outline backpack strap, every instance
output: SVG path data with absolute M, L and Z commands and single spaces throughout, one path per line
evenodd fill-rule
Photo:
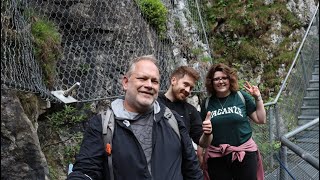
M 210 96 L 206 98 L 205 105 L 205 109 L 207 109 L 209 102 L 211 96 Z
M 114 180 L 113 168 L 112 163 L 112 140 L 114 131 L 115 121 L 113 112 L 108 106 L 108 108 L 107 110 L 100 113 L 101 115 L 102 123 L 103 135 L 104 145 L 106 152 L 108 156 L 108 163 L 110 175 L 110 180 Z M 170 109 L 166 107 L 164 115 L 168 121 L 168 122 L 177 135 L 178 135 L 179 139 L 181 139 L 180 133 L 177 121 L 174 116 Z
M 112 161 L 112 140 L 114 131 L 115 121 L 113 112 L 108 106 L 108 108 L 107 110 L 100 113 L 101 115 L 102 122 L 103 138 L 105 150 L 108 157 L 108 163 L 110 176 L 110 180 L 114 180 L 113 168 Z
M 240 97 L 245 106 L 246 106 L 246 102 L 243 95 L 240 91 L 237 91 L 237 93 Z
M 178 135 L 179 139 L 181 139 L 181 137 L 177 121 L 172 112 L 168 107 L 165 107 L 165 110 L 164 115 L 168 121 L 168 122 L 177 135 Z
M 245 99 L 243 95 L 240 91 L 237 91 L 237 93 L 241 99 L 245 106 L 246 108 L 246 103 Z M 247 116 L 250 121 L 252 119 L 248 116 Z

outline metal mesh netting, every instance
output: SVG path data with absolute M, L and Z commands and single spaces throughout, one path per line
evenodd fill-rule
M 40 92 L 38 91 L 47 92 L 42 81 L 42 75 L 37 62 L 33 59 L 32 50 L 30 28 L 26 22 L 23 18 L 21 11 L 18 9 L 23 6 L 20 2 L 14 1 L 2 1 L 1 6 L 1 85 L 5 84 L 10 87 L 13 87 L 20 90 L 24 90 L 32 92 Z M 43 89 L 39 89 L 42 87 Z
M 209 63 L 201 60 L 211 58 L 206 42 L 205 30 L 202 21 L 198 2 L 193 0 L 183 1 L 162 0 L 166 20 L 165 30 L 157 28 L 161 22 L 153 22 L 148 13 L 141 4 L 142 0 L 137 1 L 129 0 L 115 1 L 111 0 L 87 1 L 70 1 L 14 0 L 12 1 L 3 1 L 1 7 L 1 77 L 2 85 L 11 88 L 38 93 L 43 97 L 50 100 L 59 101 L 53 97 L 49 91 L 66 90 L 78 81 L 82 85 L 71 95 L 80 101 L 88 101 L 102 98 L 118 96 L 123 93 L 120 82 L 122 75 L 126 72 L 128 63 L 132 58 L 142 55 L 153 54 L 158 60 L 161 73 L 161 90 L 165 90 L 168 86 L 170 72 L 178 66 L 188 64 L 198 70 L 203 78 Z M 202 91 L 204 87 L 201 79 L 195 91 Z M 157 17 L 161 15 L 152 15 Z
M 287 159 L 286 166 L 288 167 L 289 171 L 287 177 L 291 176 L 295 178 L 296 179 L 319 179 L 319 170 L 314 167 L 300 157 L 289 149 L 288 148 L 287 155 Z M 305 154 L 310 153 L 310 155 L 318 159 L 319 159 L 319 139 L 314 137 L 319 137 L 319 123 L 318 123 L 313 126 L 309 128 L 308 129 L 298 133 L 293 137 L 289 139 L 292 142 L 305 151 Z
M 264 161 L 266 173 L 267 174 L 266 179 L 287 179 L 318 179 L 319 175 L 319 171 L 316 170 L 309 164 L 302 159 L 296 154 L 289 150 L 286 156 L 288 164 L 284 166 L 281 158 L 274 155 L 280 152 L 280 137 L 298 127 L 308 122 L 312 119 L 319 117 L 319 99 L 318 88 L 314 85 L 318 84 L 319 59 L 319 22 L 316 18 L 310 27 L 310 28 L 300 52 L 297 57 L 297 60 L 288 77 L 281 95 L 277 104 L 270 104 L 266 106 L 268 122 L 270 123 L 268 133 L 263 133 L 267 136 L 258 140 L 259 147 L 268 147 L 267 143 L 263 143 L 269 141 L 270 145 L 264 152 Z M 294 137 L 296 139 L 289 139 L 295 144 L 303 149 L 307 153 L 309 153 L 318 158 L 319 156 L 319 135 L 318 126 L 315 126 L 314 129 L 301 132 Z M 255 132 L 266 132 L 267 128 L 261 130 L 262 125 L 255 130 Z M 318 17 L 318 10 L 315 17 Z M 312 140 L 312 137 L 318 140 Z

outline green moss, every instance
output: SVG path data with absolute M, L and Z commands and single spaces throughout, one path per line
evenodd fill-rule
M 55 24 L 41 16 L 37 15 L 38 14 L 31 10 L 27 10 L 23 13 L 26 19 L 30 20 L 32 37 L 34 48 L 34 54 L 40 65 L 44 75 L 44 81 L 46 85 L 47 85 L 49 89 L 53 87 L 55 73 L 56 65 L 57 60 L 59 59 L 62 53 L 61 40 L 61 36 Z
M 36 119 L 33 119 L 38 117 L 33 117 L 36 111 L 34 110 L 38 109 L 39 104 L 38 97 L 36 95 L 32 94 L 31 93 L 27 94 L 23 92 L 17 92 L 17 96 L 18 96 L 24 111 L 24 112 L 31 121 L 33 121 Z
M 49 175 L 50 179 L 59 179 L 59 173 L 57 169 L 58 165 L 52 166 L 49 165 L 48 167 L 49 169 Z
M 281 17 L 282 23 L 286 24 L 292 28 L 292 29 L 296 29 L 301 27 L 301 24 L 298 18 L 294 16 L 295 15 L 286 8 L 286 4 L 282 3 L 275 3 L 272 7 L 273 12 L 272 10 L 273 15 L 280 15 Z
M 163 36 L 166 31 L 167 14 L 168 12 L 167 8 L 164 6 L 160 0 L 137 0 L 138 4 L 140 8 L 144 18 L 155 28 L 160 35 L 161 36 Z
M 259 63 L 265 61 L 267 58 L 267 54 L 263 49 L 262 51 L 261 46 L 257 46 L 255 43 L 248 41 L 243 41 L 239 46 L 239 54 L 238 58 L 240 61 L 245 60 L 249 60 L 250 62 L 254 62 L 258 64 Z
M 274 90 L 274 92 L 278 92 L 281 84 L 281 78 L 278 77 L 278 75 L 277 71 L 280 66 L 281 65 L 274 66 L 276 65 L 269 63 L 271 64 L 266 64 L 264 69 L 263 80 L 264 83 L 263 83 L 265 87 L 273 88 Z M 267 93 L 266 98 L 269 98 L 268 94 Z
M 214 58 L 214 63 L 226 63 L 227 62 L 225 58 L 216 58 L 215 60 Z
M 227 29 L 228 27 L 229 31 L 239 34 L 245 34 L 246 30 L 245 25 L 249 23 L 247 22 L 243 22 L 242 20 L 236 19 L 230 19 L 229 21 L 228 19 Z
M 291 37 L 285 37 L 282 41 L 278 47 L 279 47 L 278 49 L 279 53 L 285 52 L 290 50 L 287 49 L 292 49 L 288 47 L 291 47 L 293 42 L 300 42 L 302 39 L 302 37 L 293 36 Z M 295 49 L 293 49 L 294 52 L 297 48 L 296 46 Z
M 180 30 L 181 32 L 182 26 L 180 22 L 179 19 L 175 19 L 174 22 L 174 26 L 175 30 L 179 32 Z
M 224 56 L 227 51 L 227 45 L 226 47 L 224 41 L 223 37 L 217 37 L 210 40 L 210 47 L 214 48 L 213 49 L 213 53 L 214 51 L 215 58 L 214 58 L 216 62 L 216 59 L 222 57 L 220 56 Z
M 191 53 L 197 56 L 203 53 L 203 49 L 201 48 L 195 48 L 191 50 Z
M 204 56 L 203 58 L 202 56 L 200 60 L 203 62 L 212 62 L 212 58 L 208 56 Z
M 292 52 L 288 51 L 290 52 L 283 52 L 281 53 L 277 56 L 273 58 L 274 65 L 286 64 L 285 65 L 285 67 L 289 67 L 292 63 L 293 60 L 295 56 L 295 51 L 290 51 Z M 276 67 L 278 67 L 277 65 Z
M 61 48 L 60 49 L 61 40 L 60 35 L 55 27 L 53 23 L 50 22 L 45 20 L 39 19 L 32 24 L 32 34 L 34 38 L 35 49 L 34 50 L 36 58 L 40 61 L 41 66 L 44 72 L 46 83 L 49 87 L 49 88 L 52 87 L 54 81 L 56 62 L 60 56 L 61 52 L 60 54 Z

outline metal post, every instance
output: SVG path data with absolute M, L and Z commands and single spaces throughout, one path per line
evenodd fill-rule
M 281 136 L 280 122 L 280 118 L 278 106 L 278 104 L 277 102 L 274 106 L 274 110 L 275 110 L 274 112 L 276 124 L 276 137 L 279 141 Z M 286 180 L 285 171 L 280 165 L 280 180 Z M 284 155 L 282 154 L 287 152 L 282 150 L 283 147 L 281 145 L 280 153 L 280 161 L 282 161 L 281 159 L 282 159 L 281 157 L 286 155 L 286 154 Z
M 274 117 L 274 107 L 272 106 L 271 105 L 268 111 L 269 123 L 269 140 L 272 145 L 274 144 L 274 131 L 273 133 L 275 123 L 273 122 L 275 122 Z M 270 166 L 273 167 L 274 165 L 274 160 L 271 155 L 270 162 Z M 274 154 L 274 151 L 272 146 L 271 153 L 272 154 Z
M 316 20 L 316 24 L 318 31 L 319 36 L 320 35 L 319 24 L 319 10 L 317 10 Z M 319 4 L 318 5 L 319 7 Z
M 305 89 L 309 88 L 308 87 L 308 82 L 309 82 L 306 74 L 308 74 L 306 72 L 304 60 L 302 53 L 300 51 L 300 60 L 302 68 L 302 70 L 304 81 Z
M 278 108 L 278 104 L 276 104 L 274 105 L 275 113 L 276 128 L 276 138 L 279 139 L 280 139 L 281 135 L 280 124 L 279 112 Z
M 63 94 L 66 98 L 67 97 L 71 94 L 73 90 L 78 88 L 80 85 L 79 81 L 78 83 L 77 81 L 73 86 L 66 90 Z
M 281 144 L 280 156 L 280 160 L 284 167 L 281 167 L 280 165 L 280 180 L 286 180 L 288 179 L 288 175 L 285 170 L 286 169 L 283 169 L 288 167 L 287 158 L 287 147 L 282 145 Z

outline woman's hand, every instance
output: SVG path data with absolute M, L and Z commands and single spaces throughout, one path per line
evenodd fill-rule
M 244 87 L 255 99 L 257 106 L 257 110 L 250 115 L 249 115 L 251 119 L 255 122 L 259 124 L 265 124 L 266 122 L 266 114 L 264 106 L 261 95 L 259 88 L 256 86 L 252 86 L 250 83 L 246 81 Z
M 261 94 L 259 88 L 257 86 L 253 86 L 248 82 L 246 80 L 244 87 L 256 100 L 261 100 Z

